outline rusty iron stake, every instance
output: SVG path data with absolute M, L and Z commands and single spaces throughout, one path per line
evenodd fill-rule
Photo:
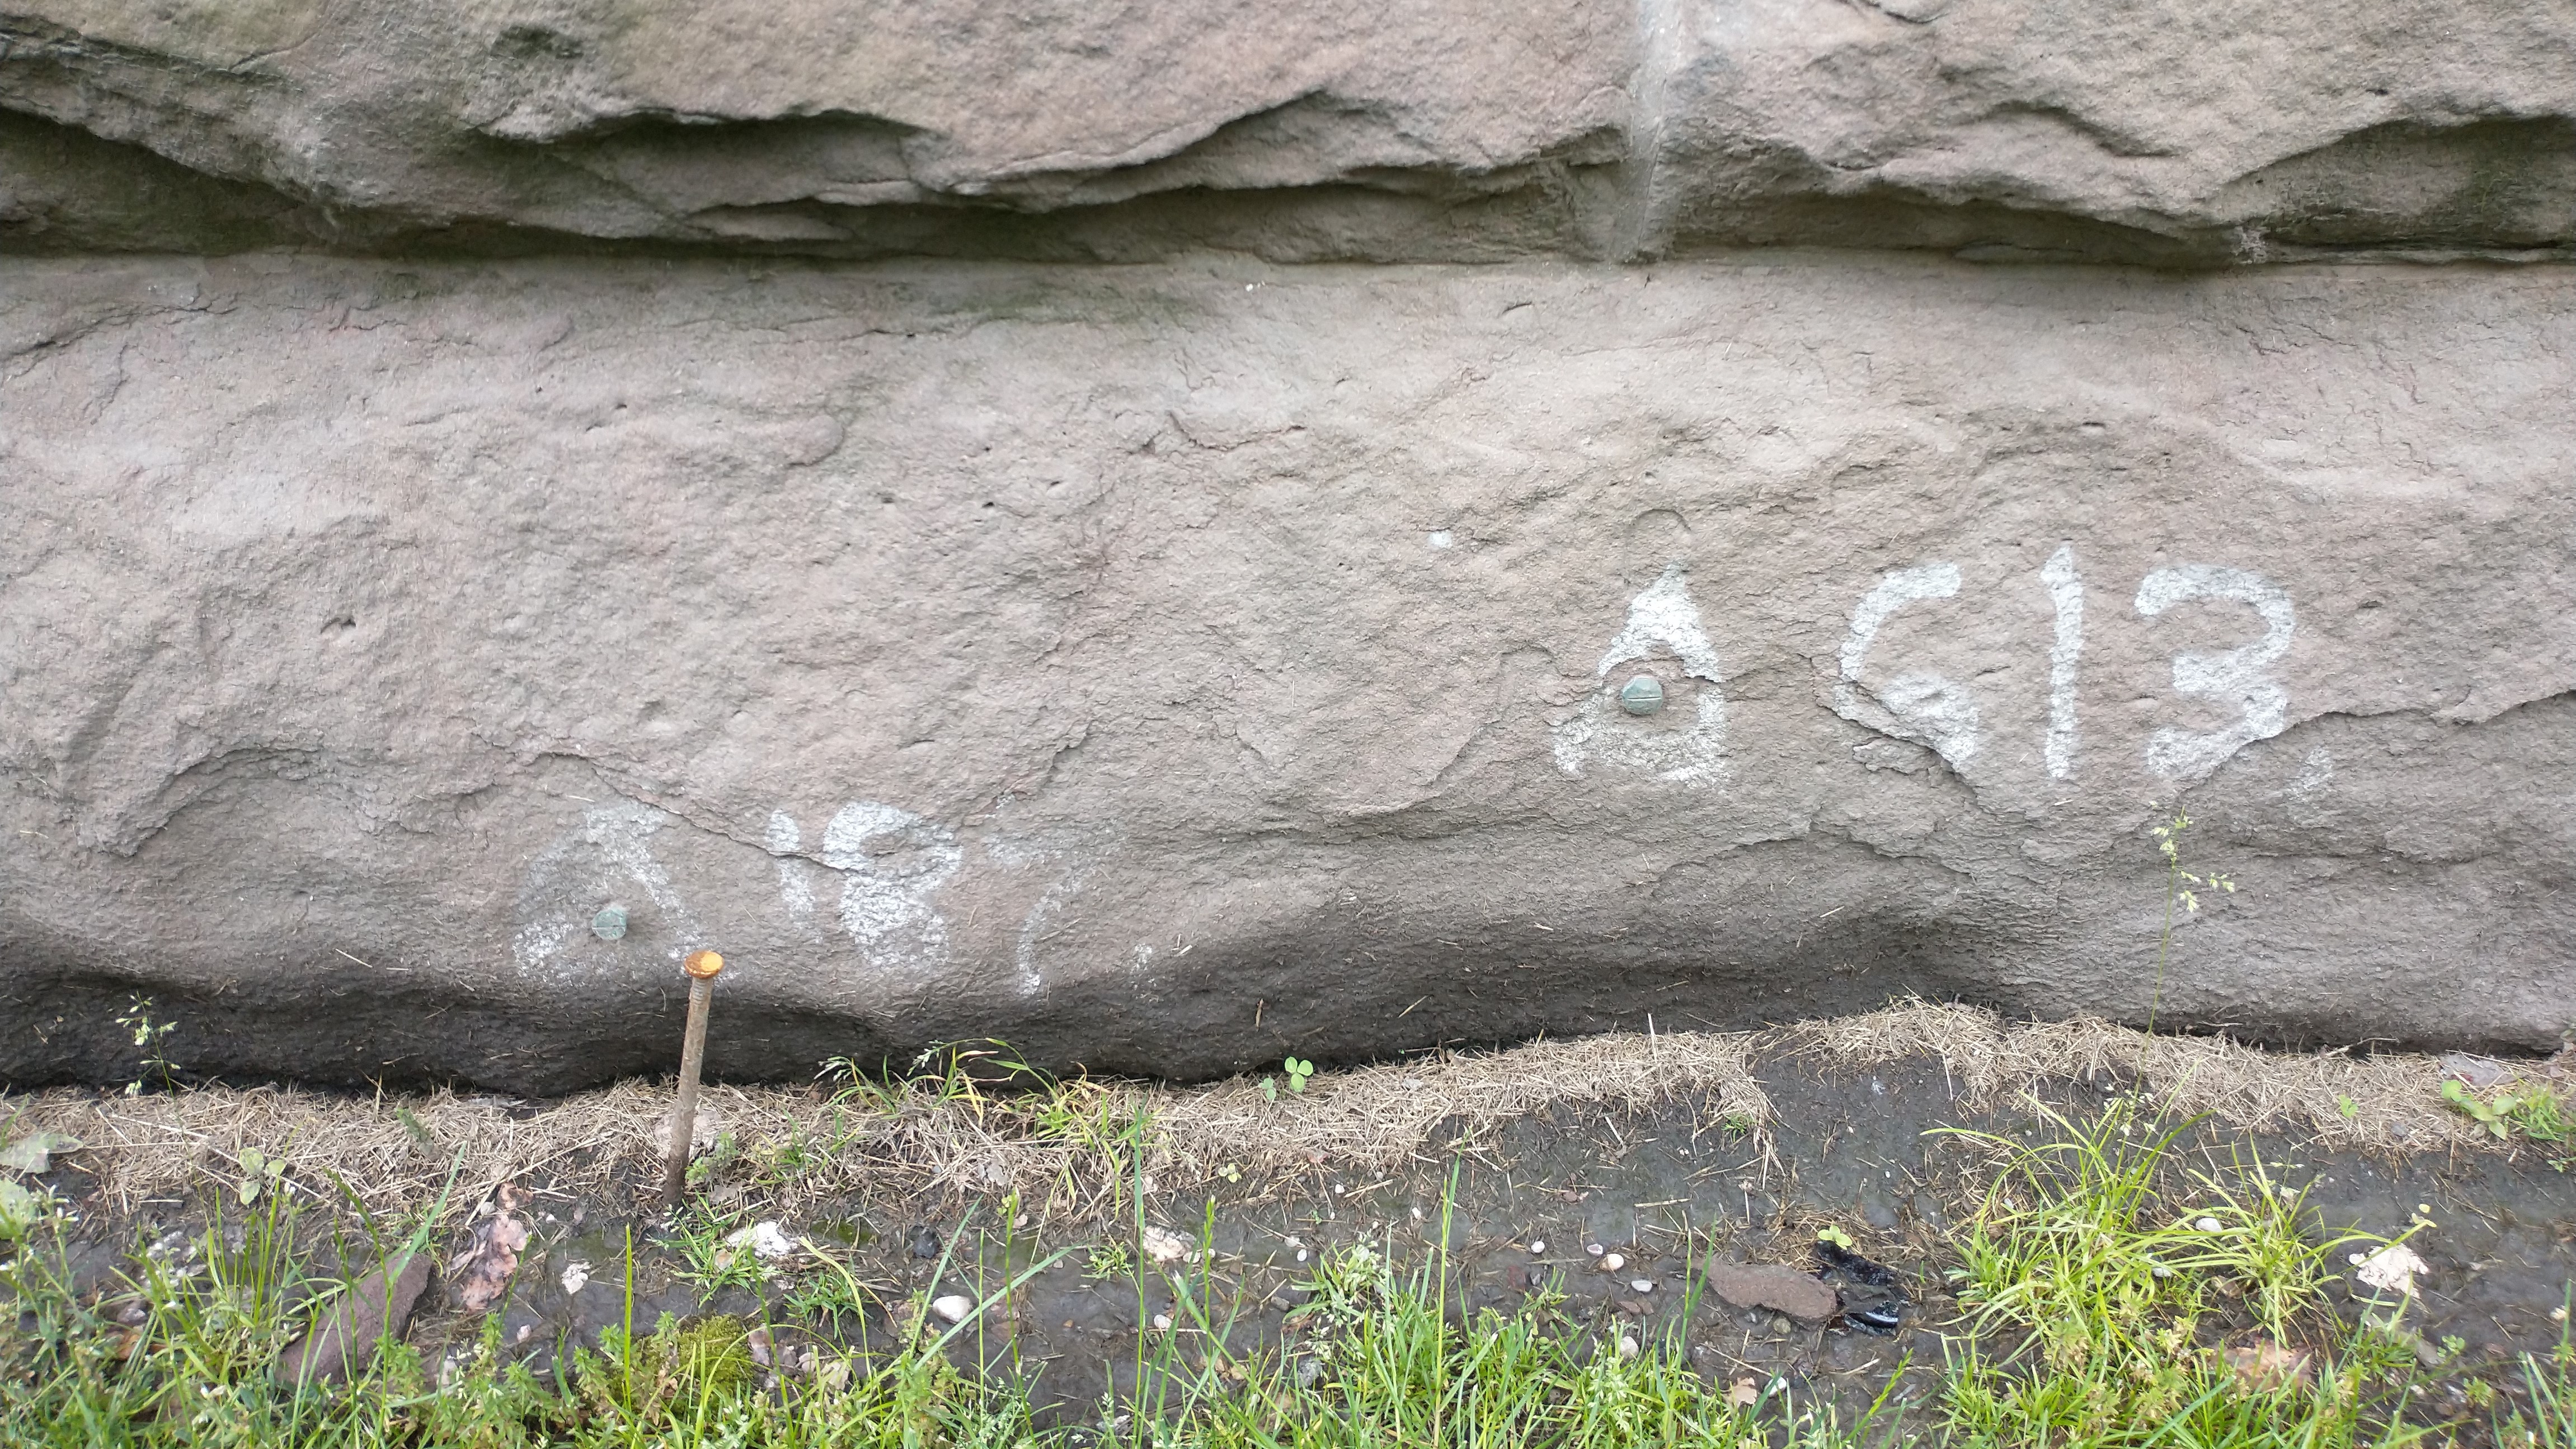
M 711 950 L 699 950 L 688 955 L 683 966 L 690 978 L 690 995 L 678 1089 L 662 1188 L 663 1204 L 675 1203 L 683 1193 L 692 1152 L 700 1081 L 713 984 L 725 965 L 722 956 Z

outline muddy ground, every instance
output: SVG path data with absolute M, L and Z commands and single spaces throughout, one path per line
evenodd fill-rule
M 1298 1310 L 1322 1254 L 1358 1241 L 1388 1255 L 1401 1275 L 1430 1265 L 1446 1275 L 1448 1301 L 1469 1313 L 1559 1293 L 1564 1327 L 1602 1345 L 1680 1332 L 1702 1371 L 1858 1407 L 1929 1400 L 1959 1315 L 1948 1290 L 1952 1232 L 1997 1183 L 1998 1148 L 1950 1128 L 2033 1142 L 2057 1132 L 2044 1109 L 2083 1121 L 2134 1088 L 2108 1073 L 2048 1079 L 2035 1097 L 1999 1111 L 1975 1112 L 1945 1062 L 1923 1056 L 1863 1065 L 1786 1052 L 1751 1062 L 1772 1111 L 1758 1126 L 1708 1092 L 1685 1091 L 1643 1108 L 1562 1103 L 1470 1131 L 1447 1122 L 1397 1170 L 1361 1171 L 1321 1153 L 1283 1173 L 1220 1166 L 1205 1182 L 1155 1183 L 1104 1218 L 1030 1213 L 1013 1194 L 858 1192 L 778 1215 L 750 1175 L 717 1164 L 686 1213 L 656 1211 L 642 1153 L 608 1165 L 572 1159 L 522 1177 L 531 1236 L 500 1312 L 506 1351 L 547 1375 L 614 1325 L 723 1314 L 770 1326 L 766 1352 L 793 1368 L 800 1342 L 886 1349 L 940 1296 L 994 1300 L 952 1343 L 958 1362 L 1030 1376 L 1048 1417 L 1079 1422 L 1161 1370 L 1199 1364 L 1220 1339 L 1229 1352 L 1300 1354 Z M 2395 1235 L 2426 1219 L 2410 1242 L 2429 1265 L 2407 1323 L 2422 1339 L 2428 1409 L 2464 1408 L 2475 1378 L 2514 1394 L 2512 1356 L 2558 1345 L 2576 1280 L 2576 1175 L 2544 1149 L 2328 1148 L 2306 1133 L 2249 1134 L 2213 1119 L 2188 1129 L 2166 1175 L 2177 1212 L 2203 1192 L 2192 1174 L 2256 1167 L 2304 1194 L 2317 1228 Z M 1706 1287 L 1710 1262 L 1818 1266 L 1818 1230 L 1831 1228 L 1895 1275 L 1891 1333 L 1846 1314 L 1821 1322 L 1729 1304 Z M 133 1250 L 244 1212 L 214 1193 L 151 1200 L 125 1215 L 92 1196 L 79 1231 L 82 1278 L 106 1292 Z M 432 1291 L 410 1337 L 436 1354 L 464 1355 L 483 1323 L 457 1306 L 452 1282 Z M 773 1221 L 795 1252 L 765 1268 L 751 1243 L 724 1249 L 716 1235 Z M 307 1250 L 326 1263 L 369 1256 L 347 1217 Z M 51 1175 L 59 1193 L 83 1198 L 77 1155 Z M 2359 1311 L 2348 1269 L 2332 1297 L 2345 1316 Z

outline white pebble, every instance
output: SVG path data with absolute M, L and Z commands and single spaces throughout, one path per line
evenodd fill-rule
M 2215 1233 L 2221 1230 L 2222 1225 L 2216 1218 L 2209 1216 L 2204 1216 L 2196 1220 L 2194 1227 L 2203 1232 Z
M 1617 1350 L 1619 1357 L 1626 1359 L 1636 1357 L 1639 1351 L 1638 1341 L 1632 1336 L 1622 1335 L 1618 1341 Z
M 1623 1256 L 1617 1253 L 1608 1253 L 1600 1259 L 1600 1266 L 1603 1271 L 1615 1273 L 1622 1269 L 1625 1265 L 1625 1260 Z
M 1532 1254 L 1541 1254 L 1547 1249 L 1544 1240 L 1533 1239 L 1528 1246 L 1528 1251 Z
M 951 1294 L 939 1297 L 933 1300 L 930 1306 L 932 1312 L 944 1321 L 951 1324 L 959 1323 L 973 1311 L 973 1301 L 964 1296 Z
M 724 1240 L 727 1245 L 739 1248 L 747 1246 L 758 1259 L 764 1262 L 775 1262 L 786 1258 L 795 1251 L 795 1245 L 784 1233 L 779 1223 L 774 1220 L 765 1220 L 734 1231 Z
M 1158 1314 L 1152 1318 L 1152 1327 L 1158 1331 L 1168 1331 L 1172 1326 L 1172 1318 L 1167 1314 Z
M 1633 1291 L 1640 1293 L 1647 1293 L 1652 1291 L 1655 1285 L 1652 1280 L 1644 1279 L 1631 1280 L 1629 1285 Z
M 1605 1251 L 1603 1244 L 1595 1242 L 1587 1245 L 1585 1251 L 1593 1257 L 1601 1257 Z
M 1296 1252 L 1296 1261 L 1302 1263 L 1308 1261 L 1309 1257 L 1308 1251 L 1301 1248 Z

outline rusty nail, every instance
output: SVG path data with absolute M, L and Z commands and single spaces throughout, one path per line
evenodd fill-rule
M 690 997 L 676 1104 L 671 1121 L 671 1134 L 665 1164 L 662 1199 L 666 1205 L 677 1202 L 684 1189 L 693 1145 L 698 1094 L 713 984 L 725 965 L 721 955 L 708 949 L 690 952 L 683 965 L 690 979 Z

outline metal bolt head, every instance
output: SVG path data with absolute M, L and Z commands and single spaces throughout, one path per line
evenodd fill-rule
M 724 959 L 720 954 L 711 950 L 700 950 L 691 953 L 684 959 L 684 968 L 691 977 L 702 980 L 714 980 L 724 968 Z
M 628 923 L 626 911 L 622 906 L 611 905 L 597 912 L 590 923 L 591 932 L 601 939 L 613 941 L 621 938 L 627 933 Z
M 1666 705 L 1664 687 L 1659 680 L 1650 675 L 1638 675 L 1627 681 L 1622 687 L 1618 695 L 1620 707 L 1631 716 L 1647 716 L 1658 712 Z

